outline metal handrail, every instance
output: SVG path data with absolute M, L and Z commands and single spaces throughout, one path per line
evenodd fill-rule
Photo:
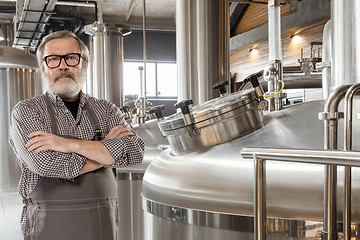
M 254 159 L 255 168 L 254 191 L 254 240 L 265 240 L 266 234 L 266 175 L 265 166 L 266 160 L 291 162 L 308 163 L 327 165 L 335 165 L 353 167 L 360 167 L 360 152 L 356 151 L 330 150 L 319 150 L 297 149 L 282 149 L 260 148 L 242 148 L 241 154 L 244 159 Z

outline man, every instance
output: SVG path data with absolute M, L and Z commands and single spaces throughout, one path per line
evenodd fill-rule
M 99 100 L 84 95 L 81 90 L 84 84 L 85 80 L 89 54 L 87 47 L 75 34 L 67 31 L 59 31 L 46 36 L 36 52 L 46 93 L 40 96 L 21 101 L 13 108 L 9 136 L 9 141 L 18 158 L 18 162 L 22 172 L 19 184 L 19 190 L 25 204 L 21 221 L 24 239 L 52 240 L 59 239 L 64 240 L 77 239 L 117 239 L 117 226 L 119 218 L 117 213 L 116 184 L 111 168 L 124 167 L 142 162 L 144 151 L 144 142 L 130 129 L 116 106 L 104 100 Z

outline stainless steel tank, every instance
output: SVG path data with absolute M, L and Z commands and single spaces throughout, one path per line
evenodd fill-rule
M 37 60 L 35 56 L 28 55 L 23 51 L 7 46 L 0 46 L 0 92 L 1 96 L 0 113 L 2 117 L 0 129 L 0 192 L 6 192 L 17 191 L 18 183 L 20 175 L 20 169 L 17 164 L 17 159 L 8 142 L 8 132 L 10 121 L 10 114 L 12 109 L 17 102 L 21 100 L 35 96 L 42 93 L 42 86 L 38 69 Z
M 84 30 L 87 34 L 92 35 L 92 39 L 90 53 L 90 69 L 89 76 L 93 78 L 88 78 L 87 85 L 92 85 L 87 87 L 88 94 L 99 99 L 105 99 L 115 104 L 120 108 L 123 104 L 123 68 L 123 37 L 131 33 L 131 28 L 127 26 L 118 24 L 113 24 L 98 23 L 85 26 Z
M 219 142 L 212 145 L 200 145 L 203 141 L 195 140 L 199 135 L 186 136 L 184 133 L 171 135 L 177 141 L 168 141 L 172 147 L 160 153 L 149 165 L 143 179 L 142 197 L 146 240 L 166 240 L 175 239 L 179 240 L 212 239 L 254 239 L 254 177 L 255 173 L 254 160 L 244 160 L 240 153 L 243 148 L 259 148 L 304 149 L 315 150 L 324 149 L 324 127 L 330 127 L 318 118 L 318 114 L 324 111 L 325 100 L 317 100 L 285 107 L 281 110 L 263 113 L 263 119 L 256 128 L 244 135 L 239 135 L 224 142 Z M 342 232 L 343 192 L 344 167 L 337 167 L 337 183 L 335 200 L 324 199 L 324 181 L 329 171 L 325 165 L 266 161 L 266 175 L 267 229 L 268 239 L 289 239 L 318 238 L 322 237 L 324 215 L 329 215 L 328 209 L 324 210 L 324 202 L 337 202 L 334 215 L 331 210 L 331 222 L 338 222 L 337 229 L 327 228 L 324 234 L 332 235 L 328 239 L 337 239 L 337 233 Z M 349 83 L 359 83 L 359 58 L 357 41 L 360 27 L 359 15 L 360 9 L 359 1 L 332 0 L 332 5 L 331 78 L 331 90 Z M 352 168 L 352 193 L 351 220 L 353 224 L 351 234 L 353 238 L 359 238 L 360 220 L 360 205 L 358 200 L 360 196 L 360 175 L 359 168 Z M 353 150 L 360 151 L 360 122 L 353 119 Z M 342 120 L 339 125 L 338 135 L 339 149 L 343 149 L 343 139 Z M 199 143 L 188 151 L 181 146 L 187 146 L 189 141 Z M 231 122 L 231 117 L 222 119 L 214 117 L 211 121 Z M 217 138 L 216 127 L 208 134 L 209 138 Z M 164 119 L 172 126 L 176 124 L 176 118 Z M 185 126 L 197 124 L 184 118 Z M 249 114 L 246 121 L 250 122 L 255 119 Z M 354 105 L 360 105 L 359 98 Z M 340 107 L 339 112 L 345 111 Z M 336 120 L 329 116 L 331 121 Z
M 157 125 L 157 120 L 154 119 L 133 127 L 134 131 L 145 141 L 145 148 L 144 159 L 142 163 L 131 167 L 121 168 L 117 169 L 116 173 L 118 194 L 118 205 L 120 217 L 119 228 L 119 240 L 142 240 L 144 232 L 143 217 L 143 213 L 141 205 L 141 193 L 143 176 L 150 162 L 160 153 L 162 149 L 168 147 L 168 141 L 161 133 Z
M 254 165 L 253 161 L 245 160 L 240 155 L 241 149 L 245 147 L 289 148 L 310 149 L 323 149 L 323 122 L 318 119 L 318 113 L 323 111 L 325 101 L 319 100 L 295 105 L 276 112 L 266 113 L 259 128 L 248 134 L 212 147 L 201 147 L 185 154 L 175 155 L 173 150 L 178 148 L 178 144 L 170 141 L 171 148 L 161 153 L 152 161 L 144 175 L 142 193 L 145 218 L 145 239 L 174 239 L 174 235 L 179 239 L 230 239 L 253 238 L 253 191 Z M 299 219 L 301 224 L 309 224 L 306 222 L 323 221 L 324 166 L 320 165 L 274 162 L 268 161 L 267 166 L 267 205 L 268 217 L 278 221 L 286 219 L 288 224 Z M 356 186 L 360 185 L 359 169 L 354 169 L 353 180 L 353 199 L 360 198 L 360 190 Z M 360 223 L 360 205 L 358 201 L 353 201 L 353 213 L 352 220 L 356 223 Z M 354 149 L 360 149 L 359 136 L 360 126 L 359 122 L 354 123 L 354 135 Z M 339 179 L 338 200 L 338 213 L 342 212 L 342 184 Z M 339 167 L 338 178 L 342 180 L 343 170 Z M 290 232 L 283 230 L 283 236 L 290 236 Z M 305 230 L 312 227 L 306 227 L 302 234 L 306 236 Z M 248 114 L 248 121 L 254 118 Z M 220 121 L 232 121 L 230 119 Z M 275 231 L 271 234 L 276 235 Z

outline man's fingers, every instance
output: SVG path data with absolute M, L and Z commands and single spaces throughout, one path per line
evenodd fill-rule
M 134 135 L 132 131 L 128 129 L 121 126 L 116 126 L 111 129 L 105 138 L 105 139 L 116 138 L 127 136 L 132 136 Z

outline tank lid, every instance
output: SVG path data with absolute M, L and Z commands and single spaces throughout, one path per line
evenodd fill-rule
M 225 120 L 219 116 L 226 114 L 235 110 L 238 114 L 239 110 L 242 106 L 246 105 L 256 100 L 256 95 L 253 89 L 249 89 L 229 94 L 222 97 L 216 98 L 199 105 L 189 107 L 189 111 L 192 116 L 194 120 L 194 124 L 198 124 L 207 120 L 212 119 L 212 123 Z M 187 126 L 183 119 L 183 115 L 180 111 L 164 119 L 158 123 L 159 127 L 162 131 L 169 131 L 178 129 Z M 246 110 L 244 108 L 244 113 Z
M 36 56 L 32 55 L 26 53 L 22 50 L 8 46 L 0 46 L 0 68 L 26 68 L 38 70 L 39 68 L 38 62 Z
M 84 32 L 90 35 L 93 35 L 97 33 L 109 33 L 109 32 L 113 33 L 117 33 L 122 36 L 125 36 L 132 33 L 132 29 L 129 26 L 120 24 L 111 24 L 99 23 L 97 24 L 90 24 L 85 26 L 84 28 Z

